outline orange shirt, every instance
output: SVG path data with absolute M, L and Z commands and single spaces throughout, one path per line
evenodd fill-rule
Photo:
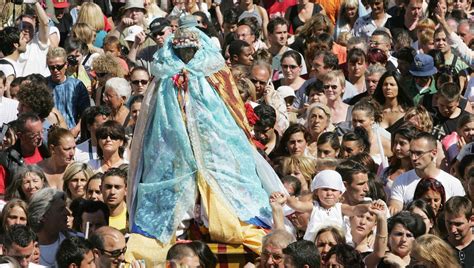
M 322 6 L 325 11 L 327 16 L 329 17 L 333 24 L 334 26 L 336 23 L 336 22 L 340 6 L 341 6 L 342 2 L 341 0 L 314 0 L 313 2 L 317 3 Z
M 338 59 L 338 63 L 340 64 L 344 64 L 347 60 L 347 51 L 346 47 L 340 45 L 334 42 L 333 45 L 332 50 L 333 54 L 335 54 L 336 55 Z

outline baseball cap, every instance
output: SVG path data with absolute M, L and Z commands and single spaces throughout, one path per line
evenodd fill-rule
M 154 34 L 162 32 L 166 27 L 170 26 L 170 25 L 169 21 L 165 18 L 156 18 L 150 23 L 149 28 L 151 33 Z
M 67 0 L 52 0 L 54 8 L 65 8 L 69 7 L 70 4 L 69 4 Z
M 125 41 L 129 41 L 134 42 L 135 40 L 135 36 L 139 33 L 143 31 L 143 28 L 141 26 L 135 25 L 131 25 L 133 26 L 128 27 L 127 32 L 127 34 L 125 38 L 124 39 Z

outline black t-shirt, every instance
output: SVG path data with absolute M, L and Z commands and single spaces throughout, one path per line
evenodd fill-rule
M 450 134 L 454 131 L 456 131 L 458 124 L 459 120 L 465 115 L 469 113 L 464 110 L 461 110 L 461 113 L 455 118 L 447 118 L 443 116 L 437 111 L 433 117 L 434 125 L 432 134 L 438 139 L 442 139 L 445 136 Z
M 461 250 L 456 249 L 458 248 L 453 247 L 455 251 L 459 261 L 462 267 L 470 267 L 468 268 L 474 267 L 474 241 L 472 241 L 469 245 Z

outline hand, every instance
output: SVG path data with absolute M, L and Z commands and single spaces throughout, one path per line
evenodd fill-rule
M 138 47 L 144 43 L 146 39 L 146 34 L 142 31 L 135 35 L 135 37 L 134 44 L 132 44 L 136 47 Z
M 458 140 L 458 144 L 456 145 L 458 145 L 458 149 L 460 150 L 467 144 L 464 137 L 460 136 Z
M 399 268 L 406 267 L 406 263 L 398 256 L 392 253 L 388 252 L 389 253 L 386 253 L 383 259 L 383 261 L 391 266 Z
M 275 90 L 273 85 L 270 81 L 269 85 L 268 83 L 264 90 L 264 95 L 263 93 L 265 100 L 266 103 L 270 103 L 272 94 Z
M 130 262 L 130 268 L 145 268 L 146 266 L 145 261 L 143 260 L 134 260 Z
M 378 220 L 379 219 L 384 218 L 386 214 L 385 213 L 385 207 L 382 203 L 382 206 L 379 205 L 374 203 L 371 204 L 368 211 L 376 216 Z
M 123 17 L 121 21 L 122 24 L 126 26 L 130 26 L 134 24 L 134 23 L 133 19 L 127 17 Z
M 277 203 L 281 205 L 284 205 L 286 203 L 287 199 L 287 198 L 283 193 L 279 192 L 275 192 L 270 195 L 270 203 L 276 202 Z

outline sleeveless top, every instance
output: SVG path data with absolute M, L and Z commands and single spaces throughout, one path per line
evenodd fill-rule
M 290 24 L 293 31 L 294 32 L 295 32 L 297 28 L 303 25 L 304 25 L 305 22 L 301 21 L 301 20 L 298 15 L 298 5 L 294 5 L 289 8 L 289 12 Z M 312 16 L 313 16 L 321 12 L 322 11 L 322 7 L 318 4 L 315 3 L 313 7 L 313 9 Z
M 262 26 L 263 20 L 258 9 L 258 6 L 256 5 L 254 5 L 254 7 L 252 11 L 248 11 L 246 10 L 242 12 L 238 19 L 239 21 L 244 18 L 249 17 L 254 17 L 257 19 L 259 27 L 260 26 Z

